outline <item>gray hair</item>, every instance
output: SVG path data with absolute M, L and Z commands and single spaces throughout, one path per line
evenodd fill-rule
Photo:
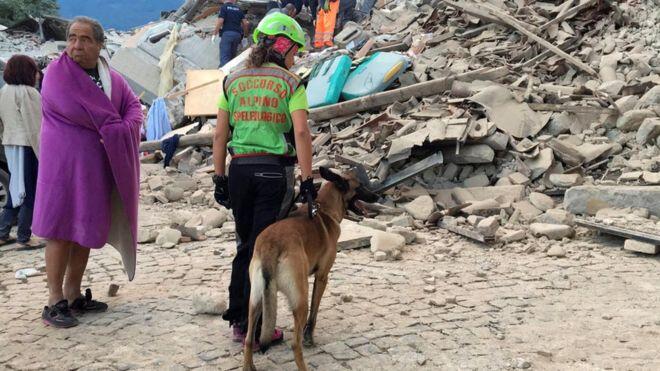
M 94 40 L 101 44 L 105 44 L 105 36 L 103 26 L 96 20 L 92 18 L 84 16 L 77 16 L 72 19 L 69 23 L 67 27 L 66 34 L 66 38 L 68 39 L 71 28 L 73 24 L 78 23 L 83 23 L 87 24 L 91 26 Z

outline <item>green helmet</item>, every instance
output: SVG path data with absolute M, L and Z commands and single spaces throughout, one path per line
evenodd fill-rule
M 299 45 L 300 49 L 303 49 L 305 45 L 305 33 L 299 24 L 292 18 L 280 12 L 275 12 L 263 18 L 258 25 L 253 34 L 253 39 L 255 43 L 259 43 L 259 38 L 261 34 L 272 36 L 281 35 L 287 37 Z

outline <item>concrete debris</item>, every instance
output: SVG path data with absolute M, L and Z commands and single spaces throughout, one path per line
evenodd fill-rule
M 175 247 L 179 242 L 183 234 L 179 231 L 171 228 L 163 228 L 158 234 L 156 240 L 156 244 L 163 248 L 169 249 Z
M 405 210 L 414 218 L 418 220 L 427 220 L 430 216 L 435 210 L 435 204 L 433 200 L 430 196 L 426 195 L 427 196 L 421 196 L 417 198 L 413 201 L 409 203 L 404 206 Z
M 200 288 L 193 293 L 192 302 L 193 310 L 195 314 L 202 314 L 221 315 L 226 310 L 227 306 L 223 293 L 219 292 L 214 292 L 213 290 L 206 288 Z
M 561 209 L 549 209 L 544 214 L 540 215 L 534 219 L 535 222 L 547 224 L 556 224 L 572 226 L 575 224 L 573 214 Z
M 582 183 L 583 181 L 581 174 L 552 174 L 549 176 L 549 180 L 555 187 L 564 188 L 568 188 L 583 184 Z
M 496 234 L 500 226 L 499 217 L 491 216 L 480 221 L 477 225 L 477 229 L 480 233 L 486 237 L 494 237 Z
M 527 235 L 525 231 L 521 230 L 518 230 L 514 231 L 509 231 L 504 234 L 499 240 L 502 242 L 506 243 L 510 243 L 520 241 L 525 239 Z
M 655 255 L 660 253 L 660 246 L 653 244 L 640 241 L 632 239 L 626 239 L 624 245 L 624 249 L 630 251 L 642 253 L 646 254 Z
M 531 233 L 536 237 L 544 236 L 549 239 L 556 240 L 560 240 L 567 237 L 571 237 L 574 233 L 573 228 L 567 225 L 553 224 L 536 223 L 532 223 L 529 228 Z
M 380 253 L 385 253 L 388 260 L 394 260 L 399 258 L 406 243 L 405 238 L 399 234 L 377 231 L 372 236 L 370 240 L 371 252 L 375 254 Z
M 660 216 L 660 205 L 657 201 L 660 197 L 660 186 L 647 186 L 643 187 L 633 186 L 579 186 L 567 189 L 564 200 L 564 206 L 567 211 L 577 215 L 594 215 L 600 210 L 606 208 L 624 208 L 628 207 L 648 209 L 651 215 Z
M 554 200 L 550 197 L 544 194 L 536 192 L 534 192 L 529 195 L 529 201 L 538 209 L 544 212 L 550 209 L 554 208 L 555 204 Z

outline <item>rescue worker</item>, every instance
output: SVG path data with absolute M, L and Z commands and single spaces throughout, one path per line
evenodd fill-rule
M 214 32 L 212 38 L 213 43 L 217 35 L 221 36 L 220 47 L 220 67 L 222 67 L 236 57 L 239 46 L 243 37 L 248 34 L 249 28 L 249 22 L 245 19 L 245 15 L 241 9 L 235 4 L 236 0 L 227 0 L 220 9 Z
M 340 0 L 323 0 L 319 5 L 316 21 L 314 40 L 314 48 L 321 49 L 325 47 L 332 47 L 335 27 L 337 21 L 337 17 L 340 5 Z
M 245 338 L 250 286 L 248 270 L 257 236 L 269 225 L 286 216 L 293 202 L 294 188 L 294 165 L 297 159 L 303 179 L 299 189 L 304 200 L 315 200 L 316 194 L 311 174 L 312 154 L 311 135 L 307 124 L 308 108 L 306 92 L 299 77 L 288 71 L 294 65 L 294 56 L 305 44 L 305 35 L 299 24 L 287 15 L 278 12 L 266 16 L 259 24 L 253 35 L 255 44 L 245 68 L 232 73 L 225 79 L 223 91 L 220 97 L 217 125 L 213 144 L 215 196 L 218 203 L 232 209 L 236 226 L 237 242 L 237 253 L 233 261 L 229 291 L 229 306 L 223 317 L 233 328 L 233 340 L 241 343 Z M 227 149 L 232 155 L 228 177 L 225 167 Z M 276 329 L 272 339 L 276 342 L 283 340 L 283 331 Z

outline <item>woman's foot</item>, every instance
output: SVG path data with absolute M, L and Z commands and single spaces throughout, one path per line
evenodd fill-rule
M 261 348 L 261 346 L 258 339 L 255 339 L 252 345 L 253 350 L 259 350 L 259 349 L 264 352 L 268 349 L 267 348 L 273 345 L 279 344 L 279 343 L 283 342 L 283 331 L 280 329 L 276 328 L 273 333 L 271 340 L 271 341 L 265 348 Z M 243 339 L 243 345 L 245 345 L 245 339 Z
M 20 241 L 16 244 L 18 244 L 20 250 L 29 250 L 40 249 L 45 247 L 45 243 L 44 242 L 39 240 L 29 239 L 29 240 L 22 242 Z
M 67 300 L 61 300 L 61 301 L 51 306 L 47 306 L 43 308 L 42 315 L 42 319 L 45 324 L 51 326 L 58 328 L 68 328 L 72 327 L 77 326 L 79 322 L 72 314 L 69 308 Z
M 87 288 L 85 292 L 85 295 L 75 299 L 70 306 L 70 309 L 78 313 L 94 313 L 105 312 L 109 306 L 107 304 L 99 301 L 93 300 L 92 297 L 91 289 Z

